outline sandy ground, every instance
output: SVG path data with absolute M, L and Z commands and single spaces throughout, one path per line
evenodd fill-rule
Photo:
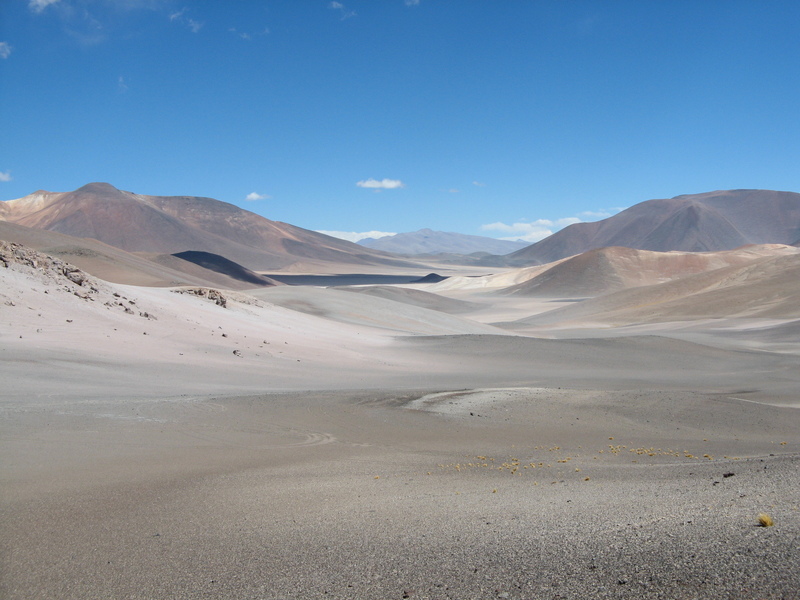
M 449 297 L 478 304 L 470 312 L 448 313 L 425 307 L 426 298 L 415 294 L 412 303 L 333 289 L 262 290 L 255 299 L 229 294 L 225 308 L 206 297 L 96 282 L 96 292 L 23 269 L 4 269 L 0 298 L 0 489 L 2 493 L 0 597 L 10 599 L 189 598 L 798 598 L 800 519 L 800 376 L 796 322 L 787 319 L 659 324 L 635 327 L 550 326 L 537 338 L 498 326 L 548 309 L 545 301 L 494 298 L 481 292 L 452 291 Z M 774 527 L 756 526 L 761 511 L 774 518 Z

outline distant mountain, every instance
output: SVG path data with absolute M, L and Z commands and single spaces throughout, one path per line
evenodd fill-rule
M 602 221 L 573 224 L 536 243 L 505 257 L 505 262 L 510 266 L 524 266 L 542 264 L 603 247 L 616 246 L 655 251 L 677 250 L 695 252 L 729 250 L 747 244 L 794 244 L 800 237 L 800 193 L 763 190 L 731 190 L 680 196 L 643 202 Z
M 189 251 L 207 252 L 221 256 L 253 270 L 277 270 L 293 264 L 312 265 L 327 263 L 409 266 L 407 262 L 346 241 L 284 223 L 272 221 L 236 206 L 210 198 L 182 196 L 147 196 L 119 190 L 108 183 L 91 183 L 71 192 L 58 193 L 39 191 L 20 199 L 0 202 L 0 219 L 29 227 L 53 231 L 73 236 L 93 238 L 126 251 L 171 254 Z
M 422 229 L 418 231 L 398 234 L 380 238 L 369 238 L 361 240 L 357 244 L 373 249 L 405 255 L 440 254 L 454 254 L 467 255 L 479 252 L 483 252 L 495 255 L 507 254 L 528 246 L 526 242 L 521 242 L 502 240 L 481 236 L 470 235 L 448 232 L 434 231 L 430 229 Z

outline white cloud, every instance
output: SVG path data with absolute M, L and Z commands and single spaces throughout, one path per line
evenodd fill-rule
M 11 174 L 9 170 L 5 172 L 0 172 L 0 182 L 8 182 L 12 180 Z
M 378 180 L 371 178 L 365 180 L 359 181 L 355 184 L 359 187 L 371 189 L 396 189 L 405 187 L 402 181 L 398 180 L 386 179 Z
M 582 217 L 585 217 L 591 219 L 602 219 L 611 216 L 611 213 L 603 210 L 596 211 L 584 211 L 578 214 Z
M 478 181 L 474 181 L 471 183 L 475 186 L 480 187 L 486 187 L 486 184 Z
M 450 188 L 448 191 L 448 193 L 459 193 L 460 191 L 459 189 L 455 188 Z
M 169 14 L 169 18 L 170 22 L 176 22 L 185 26 L 194 33 L 198 33 L 204 25 L 204 23 L 185 16 L 189 9 L 185 7 L 179 11 L 173 12 Z
M 29 8 L 35 12 L 40 13 L 48 6 L 59 2 L 59 0 L 29 0 Z
M 118 91 L 122 93 L 123 93 L 127 92 L 129 88 L 123 76 L 119 76 L 118 81 Z
M 578 213 L 578 217 L 567 217 L 554 220 L 546 219 L 540 219 L 533 221 L 521 220 L 511 224 L 498 222 L 482 225 L 481 229 L 485 231 L 493 231 L 508 234 L 498 239 L 510 240 L 514 241 L 519 240 L 532 243 L 540 240 L 563 228 L 575 223 L 600 220 L 610 217 L 624 209 L 623 206 Z
M 333 231 L 319 230 L 316 232 L 353 242 L 357 242 L 363 239 L 374 238 L 374 239 L 397 235 L 393 232 L 372 231 L 362 232 L 351 232 Z
M 498 222 L 482 225 L 481 229 L 485 231 L 494 231 L 509 234 L 498 239 L 517 241 L 515 240 L 519 240 L 533 243 L 551 235 L 556 231 L 562 228 L 575 223 L 581 222 L 581 219 L 574 217 L 568 217 L 555 220 L 544 219 L 540 219 L 530 222 L 522 221 L 509 224 Z
M 255 36 L 265 36 L 270 34 L 269 28 L 265 28 L 261 31 L 254 33 L 240 31 L 235 27 L 231 27 L 227 30 L 242 39 L 247 41 L 251 41 Z
M 250 192 L 245 198 L 246 201 L 258 201 L 272 198 L 271 196 L 264 194 L 260 194 L 256 192 Z
M 587 220 L 598 220 L 608 218 L 621 211 L 624 210 L 624 207 L 613 207 L 606 209 L 599 209 L 595 211 L 585 211 L 578 213 L 580 217 L 584 218 Z
M 331 1 L 328 6 L 331 9 L 339 11 L 341 14 L 341 20 L 343 20 L 356 16 L 356 12 L 352 10 L 348 10 L 343 3 L 336 1 Z
M 408 6 L 416 6 L 420 4 L 420 0 L 405 0 L 405 5 Z
M 11 54 L 12 49 L 10 45 L 6 42 L 0 42 L 0 58 L 5 59 Z

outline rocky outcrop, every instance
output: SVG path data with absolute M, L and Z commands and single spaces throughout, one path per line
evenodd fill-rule
M 48 294 L 50 290 L 58 292 L 65 292 L 89 302 L 100 302 L 110 309 L 119 307 L 127 314 L 137 314 L 142 317 L 153 320 L 156 318 L 153 314 L 140 310 L 135 301 L 114 290 L 112 286 L 92 277 L 77 267 L 58 258 L 32 249 L 21 244 L 0 240 L 0 268 L 19 271 L 33 280 L 44 284 L 45 288 L 43 292 Z
M 83 288 L 89 293 L 98 293 L 100 284 L 82 270 L 60 259 L 37 251 L 20 244 L 0 240 L 0 264 L 5 268 L 9 268 L 13 265 L 18 265 L 32 269 L 36 271 L 45 277 L 59 283 L 66 285 L 74 284 Z

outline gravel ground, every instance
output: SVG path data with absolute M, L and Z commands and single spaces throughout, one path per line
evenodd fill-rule
M 76 408 L 63 416 L 18 417 L 29 433 L 7 447 L 29 452 L 26 470 L 5 469 L 2 511 L 2 597 L 7 599 L 178 598 L 193 599 L 384 598 L 799 598 L 800 464 L 796 437 L 783 443 L 771 437 L 769 423 L 780 419 L 785 432 L 797 431 L 799 410 L 761 406 L 762 424 L 724 417 L 718 397 L 643 392 L 616 394 L 534 389 L 445 396 L 449 413 L 405 409 L 424 394 L 297 394 L 151 406 L 141 420 L 114 419 L 108 408 Z M 672 435 L 684 447 L 696 436 L 693 447 L 712 446 L 730 456 L 688 457 L 660 447 Z M 774 518 L 774 527 L 758 527 L 757 516 L 763 511 Z M 577 430 L 564 422 L 582 414 L 590 421 Z M 649 436 L 659 447 L 643 447 L 641 436 Z M 680 439 L 676 421 L 690 432 Z M 39 446 L 22 444 L 33 435 Z M 653 406 L 665 406 L 665 418 Z

